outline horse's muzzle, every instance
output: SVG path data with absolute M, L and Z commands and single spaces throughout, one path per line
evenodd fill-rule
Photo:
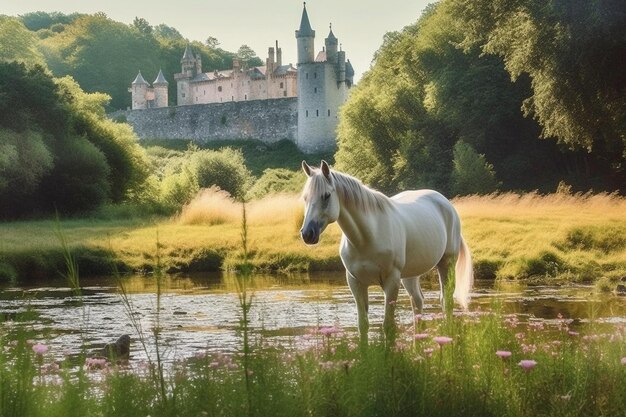
M 317 222 L 311 221 L 307 226 L 302 228 L 300 232 L 302 238 L 305 243 L 311 245 L 319 243 L 320 232 L 320 228 Z

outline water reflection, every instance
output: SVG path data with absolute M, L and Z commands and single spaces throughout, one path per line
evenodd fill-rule
M 0 315 L 4 318 L 3 329 L 9 333 L 20 327 L 29 330 L 33 338 L 46 342 L 60 359 L 65 354 L 78 354 L 84 345 L 95 350 L 126 333 L 137 336 L 128 316 L 132 314 L 148 339 L 156 321 L 156 281 L 154 277 L 133 276 L 122 278 L 132 311 L 125 309 L 116 280 L 110 277 L 82 279 L 82 296 L 77 297 L 63 280 L 15 287 L 6 286 L 0 292 Z M 172 359 L 191 356 L 200 352 L 237 350 L 240 339 L 238 333 L 241 311 L 238 303 L 236 276 L 231 274 L 202 274 L 189 276 L 169 276 L 163 279 L 160 318 L 167 359 Z M 345 283 L 344 274 L 332 273 L 306 275 L 255 275 L 252 281 L 253 293 L 251 324 L 255 335 L 279 343 L 292 343 L 311 329 L 321 326 L 339 325 L 349 332 L 355 333 L 356 314 L 351 294 Z M 494 284 L 486 281 L 476 283 L 471 310 L 488 310 L 496 306 L 506 313 L 514 313 L 526 318 L 555 319 L 559 314 L 566 318 L 573 318 L 580 327 L 591 320 L 602 323 L 626 323 L 626 299 L 618 297 L 597 295 L 590 286 L 526 286 L 519 282 Z M 373 332 L 381 326 L 383 314 L 383 290 L 370 287 L 370 320 Z M 438 285 L 435 279 L 424 279 L 425 312 L 439 312 Z M 398 313 L 399 322 L 407 324 L 412 320 L 409 297 L 401 292 Z M 134 359 L 146 357 L 139 343 L 133 343 L 131 355 Z

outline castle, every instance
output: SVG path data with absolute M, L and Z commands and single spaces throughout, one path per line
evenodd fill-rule
M 200 54 L 194 55 L 189 45 L 185 50 L 181 62 L 182 71 L 174 76 L 177 86 L 177 106 L 263 100 L 270 106 L 276 105 L 276 109 L 285 107 L 279 99 L 297 99 L 297 126 L 293 126 L 294 134 L 287 138 L 294 141 L 301 150 L 308 152 L 334 149 L 339 107 L 344 103 L 353 84 L 354 71 L 331 28 L 321 51 L 315 55 L 315 32 L 311 27 L 305 2 L 299 29 L 294 32 L 297 42 L 297 68 L 282 63 L 282 49 L 277 45 L 268 49 L 268 56 L 264 66 L 247 68 L 234 58 L 232 70 L 203 73 Z M 129 89 L 132 94 L 132 110 L 168 107 L 167 82 L 160 71 L 151 88 L 139 72 Z M 250 119 L 241 137 L 255 137 L 254 119 Z M 283 139 L 257 137 L 265 141 Z M 212 106 L 206 109 L 220 111 L 218 107 Z

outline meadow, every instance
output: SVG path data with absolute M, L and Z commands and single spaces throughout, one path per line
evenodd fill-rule
M 476 277 L 488 279 L 516 279 L 563 280 L 581 282 L 604 281 L 608 290 L 626 275 L 626 199 L 612 194 L 580 194 L 558 193 L 546 195 L 505 193 L 494 195 L 461 197 L 453 201 L 462 219 L 463 233 L 473 253 Z M 154 267 L 157 244 L 164 270 L 168 272 L 192 272 L 236 269 L 241 259 L 240 232 L 242 206 L 218 190 L 204 190 L 176 216 L 148 218 L 136 217 L 122 220 L 118 217 L 38 221 L 9 222 L 0 224 L 0 276 L 9 279 L 37 277 L 63 270 L 64 262 L 57 231 L 62 230 L 83 275 L 112 273 L 114 263 L 120 271 L 150 272 Z M 275 195 L 247 203 L 250 262 L 256 270 L 276 272 L 343 270 L 337 251 L 340 232 L 336 225 L 330 226 L 318 245 L 310 247 L 303 244 L 299 235 L 302 218 L 302 203 L 297 195 Z

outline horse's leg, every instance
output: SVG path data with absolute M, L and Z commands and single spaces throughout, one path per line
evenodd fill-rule
M 395 309 L 400 286 L 400 281 L 399 277 L 391 276 L 383 283 L 383 288 L 385 295 L 385 312 L 383 326 L 387 340 L 392 341 L 394 340 L 396 331 L 395 318 Z
M 422 312 L 424 300 L 424 297 L 420 285 L 420 276 L 402 279 L 402 283 L 407 292 L 411 298 L 412 308 L 414 316 L 414 331 L 417 332 L 417 324 L 416 315 Z
M 448 299 L 446 292 L 448 288 L 448 275 L 451 263 L 454 258 L 452 255 L 444 255 L 440 261 L 437 265 L 437 270 L 439 279 L 440 287 L 440 300 L 442 311 L 446 312 L 447 301 L 453 302 Z
M 347 272 L 347 281 L 356 303 L 357 308 L 358 324 L 360 340 L 362 344 L 367 344 L 368 340 L 368 331 L 369 327 L 368 314 L 368 290 L 367 286 L 358 281 L 354 276 Z

